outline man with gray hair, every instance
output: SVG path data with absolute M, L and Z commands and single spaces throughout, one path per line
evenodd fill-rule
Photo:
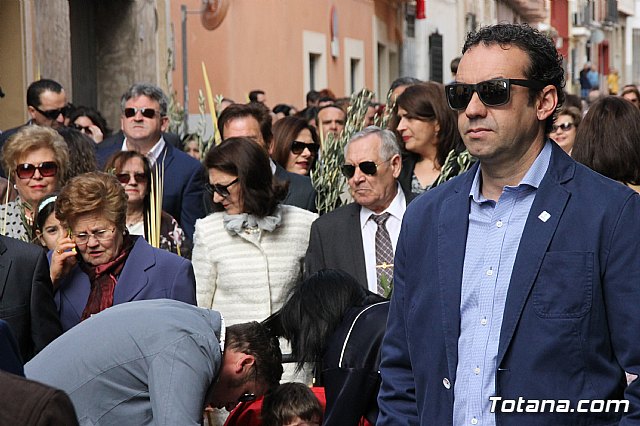
M 162 170 L 164 175 L 163 202 L 162 208 L 179 222 L 188 238 L 192 238 L 196 219 L 204 217 L 205 213 L 202 195 L 204 184 L 204 169 L 198 161 L 166 142 L 163 134 L 169 126 L 169 118 L 167 114 L 168 99 L 160 87 L 147 83 L 135 83 L 121 97 L 121 127 L 125 140 L 120 144 L 107 145 L 98 150 L 97 155 L 99 164 L 104 164 L 111 155 L 119 151 L 136 151 L 146 156 L 151 166 Z
M 309 245 L 305 260 L 305 272 L 307 276 L 326 268 L 340 269 L 350 274 L 371 291 L 380 294 L 385 294 L 385 286 L 390 285 L 393 275 L 393 255 L 406 205 L 413 197 L 409 194 L 404 194 L 397 180 L 401 169 L 401 158 L 400 149 L 393 133 L 375 126 L 370 126 L 355 134 L 345 146 L 345 163 L 342 169 L 355 202 L 341 207 L 317 219 L 312 225 Z

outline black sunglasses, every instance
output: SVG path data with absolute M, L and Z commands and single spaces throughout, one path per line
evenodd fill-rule
M 152 108 L 140 108 L 130 107 L 124 109 L 124 114 L 126 118 L 130 118 L 134 117 L 137 113 L 139 111 L 142 115 L 143 117 L 148 118 L 150 119 L 155 117 L 157 113 L 159 112 Z
M 210 195 L 212 196 L 216 193 L 224 198 L 228 197 L 230 194 L 228 188 L 234 184 L 238 182 L 239 178 L 236 178 L 227 185 L 215 184 L 205 183 L 205 188 Z
M 539 90 L 545 87 L 545 84 L 535 80 L 515 79 L 497 78 L 473 84 L 455 83 L 445 86 L 446 95 L 449 106 L 455 110 L 462 111 L 466 109 L 472 98 L 474 92 L 477 93 L 480 100 L 485 106 L 498 106 L 503 105 L 509 102 L 511 85 L 521 86 Z
M 48 119 L 52 120 L 56 120 L 61 113 L 65 118 L 68 113 L 69 113 L 70 109 L 69 105 L 65 105 L 64 107 L 58 109 L 48 110 L 42 110 L 39 108 L 35 106 L 33 106 L 34 109 Z
M 320 145 L 316 143 L 312 143 L 308 144 L 304 142 L 298 141 L 293 141 L 291 144 L 291 152 L 294 154 L 298 155 L 302 153 L 303 152 L 305 148 L 309 150 L 311 154 L 315 154 L 319 151 Z
M 125 184 L 129 183 L 131 176 L 133 176 L 135 181 L 138 183 L 147 183 L 148 180 L 146 175 L 143 173 L 119 173 L 115 175 L 117 179 L 120 183 Z
M 244 393 L 237 399 L 238 403 L 252 402 L 253 401 L 257 398 L 255 394 L 251 393 Z
M 556 124 L 552 125 L 552 132 L 556 132 L 559 130 L 567 131 L 574 127 L 574 124 L 570 122 L 564 122 L 566 123 Z
M 356 168 L 357 167 L 365 174 L 372 176 L 377 173 L 377 169 L 379 165 L 389 161 L 391 159 L 375 163 L 372 161 L 366 161 L 362 162 L 357 165 L 345 164 L 342 167 L 342 172 L 347 179 L 353 178 Z
M 23 179 L 29 179 L 33 177 L 37 169 L 42 177 L 51 177 L 57 174 L 58 167 L 56 163 L 52 161 L 46 161 L 48 162 L 43 162 L 38 165 L 28 163 L 18 164 L 16 168 L 16 174 L 18 178 Z
M 71 126 L 72 128 L 77 130 L 83 132 L 87 133 L 92 134 L 90 127 L 86 126 L 87 127 L 83 126 L 73 123 Z

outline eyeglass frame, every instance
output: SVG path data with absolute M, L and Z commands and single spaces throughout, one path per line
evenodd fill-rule
M 461 83 L 453 83 L 445 86 L 445 95 L 449 106 L 452 110 L 459 111 L 465 111 L 472 99 L 475 92 L 478 95 L 478 99 L 487 107 L 495 107 L 505 105 L 509 103 L 511 99 L 511 86 L 513 85 L 525 87 L 539 91 L 543 89 L 547 84 L 536 80 L 528 79 L 492 78 L 475 84 Z M 501 83 L 499 82 L 506 83 L 506 98 L 504 101 L 496 103 L 487 103 L 482 94 L 478 91 L 478 87 L 484 84 L 491 83 Z M 471 91 L 469 99 L 463 107 L 454 107 L 451 102 L 451 98 L 450 94 L 456 87 L 461 87 Z
M 375 176 L 378 170 L 378 166 L 386 162 L 392 161 L 393 156 L 392 158 L 376 163 L 373 161 L 362 161 L 356 165 L 348 164 L 344 164 L 340 167 L 343 174 L 347 179 L 351 179 L 355 174 L 356 168 L 360 169 L 361 172 L 369 176 Z M 369 166 L 369 164 L 373 164 L 374 169 L 373 173 L 369 173 L 362 169 L 361 165 Z M 351 170 L 353 167 L 353 172 L 346 170 Z
M 70 238 L 72 238 L 75 244 L 79 246 L 84 246 L 88 244 L 91 237 L 94 237 L 98 242 L 106 241 L 112 238 L 116 230 L 116 227 L 109 229 L 101 229 L 94 232 L 83 232 L 76 234 L 70 231 Z M 111 232 L 108 236 L 105 234 L 101 234 L 99 233 Z M 86 239 L 86 241 L 82 241 L 78 241 L 78 237 L 82 240 Z
M 310 143 L 295 140 L 291 141 L 290 150 L 293 154 L 298 155 L 302 154 L 304 151 L 304 149 L 308 149 L 312 155 L 317 155 L 320 148 L 320 144 L 314 142 Z M 300 145 L 303 145 L 301 150 Z
M 575 123 L 571 122 L 565 122 L 557 125 L 553 124 L 551 128 L 551 133 L 555 133 L 559 130 L 563 130 L 561 131 L 566 132 L 570 130 L 575 127 Z
M 66 117 L 69 112 L 71 108 L 68 103 L 64 107 L 56 109 L 48 110 L 41 110 L 38 106 L 31 105 L 35 110 L 45 117 L 50 120 L 55 120 L 62 114 L 63 117 Z M 55 116 L 52 115 L 55 113 Z
M 239 181 L 239 177 L 237 177 L 232 181 L 226 185 L 216 184 L 212 184 L 209 182 L 205 182 L 205 189 L 212 197 L 216 193 L 222 197 L 222 198 L 226 198 L 230 196 L 230 192 L 229 192 L 228 188 L 233 185 Z
M 16 166 L 15 172 L 17 177 L 24 180 L 31 179 L 34 177 L 36 170 L 39 172 L 42 177 L 56 177 L 58 170 L 58 164 L 54 161 L 45 161 L 37 165 L 30 163 L 21 163 Z M 43 165 L 49 167 L 53 164 L 53 173 L 43 173 Z M 31 174 L 28 176 L 20 176 L 21 170 L 26 171 L 30 170 Z
M 123 115 L 127 118 L 132 118 L 136 117 L 137 113 L 140 112 L 143 117 L 150 119 L 154 118 L 158 115 L 163 116 L 160 111 L 150 107 L 136 108 L 138 107 L 127 107 L 123 109 Z M 151 116 L 146 115 L 146 111 L 153 111 L 153 115 Z M 133 111 L 133 114 L 130 112 Z
M 116 179 L 122 184 L 127 184 L 131 181 L 131 177 L 133 177 L 136 183 L 146 184 L 149 180 L 147 176 L 144 172 L 138 172 L 128 173 L 123 172 L 115 174 Z M 127 177 L 127 181 L 123 181 L 121 178 Z

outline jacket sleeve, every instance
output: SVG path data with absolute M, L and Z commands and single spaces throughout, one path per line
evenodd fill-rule
M 196 305 L 195 282 L 193 267 L 190 261 L 179 257 L 180 262 L 179 265 L 172 288 L 172 299 L 195 305 Z
M 43 251 L 38 256 L 36 260 L 32 280 L 31 304 L 30 309 L 32 337 L 34 348 L 34 356 L 52 341 L 62 334 L 62 330 L 58 312 L 53 297 L 53 287 L 51 283 L 49 272 L 49 264 Z
M 304 276 L 305 278 L 320 270 L 325 268 L 325 263 L 322 245 L 322 238 L 318 228 L 317 218 L 311 226 L 309 243 L 305 257 L 304 266 Z
M 193 238 L 196 220 L 205 216 L 205 210 L 203 202 L 204 174 L 204 170 L 200 167 L 194 171 L 184 189 L 181 205 L 180 220 L 180 224 L 186 235 L 189 239 Z
M 203 228 L 205 224 L 200 220 L 196 225 L 196 230 L 194 236 L 194 245 L 192 253 L 192 258 L 196 287 L 196 298 L 198 306 L 211 309 L 213 302 L 213 296 L 216 290 L 217 274 L 216 267 L 212 259 L 207 246 L 205 237 L 207 230 Z

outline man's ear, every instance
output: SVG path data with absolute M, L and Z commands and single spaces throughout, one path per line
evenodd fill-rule
M 235 367 L 236 373 L 247 373 L 255 364 L 255 356 L 242 353 L 238 357 L 236 361 Z
M 394 178 L 398 178 L 400 174 L 402 166 L 402 160 L 401 155 L 397 154 L 392 157 L 392 158 L 390 162 L 390 165 L 392 169 Z
M 169 117 L 167 116 L 163 116 L 161 119 L 161 130 L 162 132 L 166 132 L 169 126 Z
M 558 102 L 558 96 L 556 87 L 552 85 L 547 85 L 539 94 L 537 100 L 536 108 L 537 112 L 537 117 L 540 122 L 545 120 L 554 113 Z
M 35 120 L 36 111 L 34 107 L 30 106 L 28 106 L 28 112 L 32 120 Z

